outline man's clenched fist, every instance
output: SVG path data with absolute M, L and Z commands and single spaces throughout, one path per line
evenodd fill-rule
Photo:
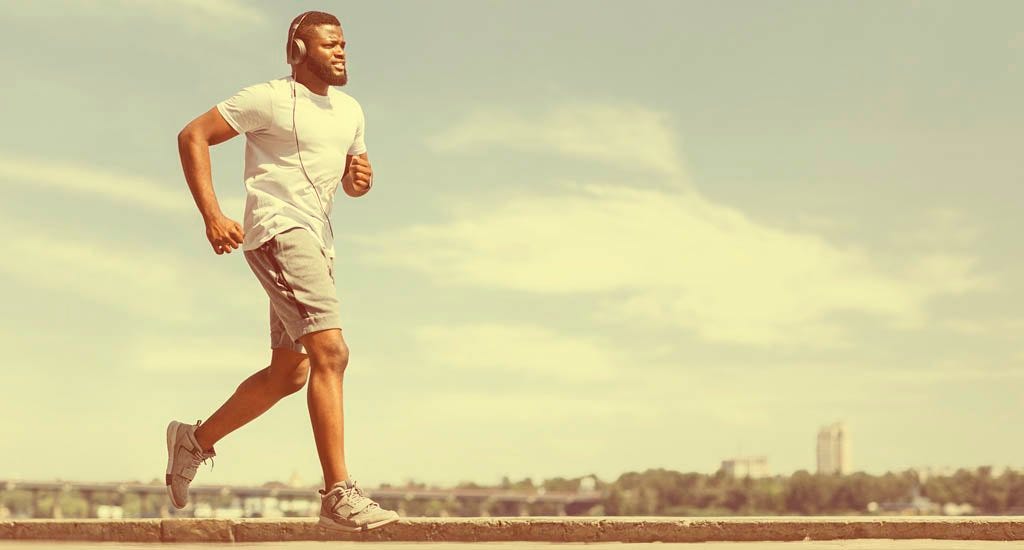
M 366 193 L 372 185 L 373 172 L 369 160 L 358 156 L 353 156 L 343 180 L 343 186 L 347 194 L 351 196 L 357 197 Z
M 230 253 L 232 249 L 237 249 L 244 239 L 244 234 L 241 225 L 222 214 L 208 220 L 206 224 L 206 231 L 207 237 L 215 252 L 219 255 L 225 253 Z

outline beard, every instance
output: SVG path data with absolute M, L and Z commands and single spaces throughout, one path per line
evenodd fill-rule
M 310 59 L 309 68 L 312 73 L 321 80 L 331 86 L 343 86 L 347 84 L 348 78 L 348 73 L 347 68 L 341 75 L 334 73 L 333 69 L 329 62 L 324 64 L 315 63 Z

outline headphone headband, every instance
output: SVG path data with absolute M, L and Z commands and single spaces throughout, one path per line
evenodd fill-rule
M 288 35 L 288 41 L 286 45 L 286 62 L 291 65 L 296 65 L 302 62 L 305 57 L 306 52 L 305 43 L 300 39 L 294 37 L 304 19 L 312 12 L 307 10 L 298 18 L 297 22 L 290 27 Z

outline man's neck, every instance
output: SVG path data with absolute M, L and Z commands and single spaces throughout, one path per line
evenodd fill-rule
M 322 96 L 327 96 L 329 85 L 310 73 L 305 71 L 296 71 L 294 75 L 295 81 L 303 85 L 313 93 Z

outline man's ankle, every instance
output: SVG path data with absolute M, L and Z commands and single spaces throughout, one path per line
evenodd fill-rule
M 350 480 L 349 476 L 335 481 L 325 481 L 325 486 L 324 491 L 329 492 L 334 486 L 338 484 Z
M 205 431 L 203 430 L 204 426 L 201 425 L 193 432 L 193 436 L 198 444 L 201 450 L 205 453 L 210 453 L 214 452 L 214 442 L 210 442 L 205 440 Z

